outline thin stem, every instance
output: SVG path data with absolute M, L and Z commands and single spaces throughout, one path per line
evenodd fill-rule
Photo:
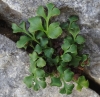
M 26 34 L 30 37 L 37 43 L 39 44 L 39 40 L 38 42 L 35 37 L 33 35 L 31 36 L 26 30 L 24 31 L 25 33 Z
M 30 45 L 34 50 L 34 46 L 32 45 L 32 41 Z
M 64 79 L 62 78 L 63 83 L 64 81 L 64 85 L 66 88 L 66 83 Z
M 49 19 L 47 16 L 46 23 L 46 31 L 48 31 Z
M 24 31 L 26 35 L 27 34 L 29 37 L 33 38 L 32 37 L 26 30 Z
M 69 25 L 68 30 L 68 32 L 71 25 L 73 23 L 72 21 Z M 75 42 L 75 37 L 73 35 L 72 33 L 72 35 Z

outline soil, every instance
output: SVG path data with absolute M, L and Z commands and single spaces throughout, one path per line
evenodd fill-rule
M 20 35 L 18 34 L 13 34 L 12 31 L 11 27 L 7 25 L 7 24 L 4 20 L 0 20 L 0 34 L 1 34 L 7 37 L 15 42 L 18 40 L 19 40 Z

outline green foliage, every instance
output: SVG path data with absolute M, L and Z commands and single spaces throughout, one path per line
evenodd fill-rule
M 17 26 L 14 22 L 12 25 L 13 33 L 18 33 L 22 32 L 25 33 L 26 31 L 25 26 L 25 22 L 23 22 L 18 25 L 20 26 Z
M 51 58 L 53 53 L 54 53 L 54 49 L 52 48 L 46 48 L 44 51 L 44 53 L 47 58 Z
M 21 48 L 27 46 L 28 42 L 31 41 L 30 37 L 25 36 L 21 36 L 19 40 L 19 42 L 18 40 L 16 44 L 18 48 Z
M 64 84 L 64 87 L 60 89 L 60 93 L 63 94 L 69 94 L 67 95 L 71 94 L 74 87 L 74 84 Z
M 61 27 L 59 27 L 59 23 L 57 22 L 50 24 L 49 28 L 48 29 L 47 34 L 49 38 L 54 39 L 61 35 L 62 31 Z
M 65 62 L 70 62 L 72 58 L 70 54 L 66 53 L 68 54 L 63 54 L 61 57 L 64 63 Z
M 25 48 L 25 49 L 30 46 L 33 50 L 33 51 L 30 55 L 29 53 L 30 61 L 30 68 L 29 66 L 30 75 L 25 77 L 24 80 L 24 82 L 28 88 L 32 88 L 37 91 L 38 90 L 46 87 L 46 83 L 45 78 L 46 80 L 47 75 L 51 77 L 51 81 L 50 85 L 53 86 L 62 87 L 59 92 L 62 94 L 71 94 L 74 87 L 74 84 L 70 83 L 70 81 L 74 81 L 78 84 L 77 85 L 77 89 L 80 90 L 84 87 L 88 87 L 89 86 L 89 82 L 86 80 L 84 76 L 81 76 L 75 81 L 74 78 L 75 73 L 73 69 L 80 67 L 78 66 L 83 67 L 88 64 L 88 55 L 84 54 L 80 54 L 80 49 L 84 44 L 85 40 L 83 36 L 79 35 L 80 29 L 77 23 L 78 19 L 79 19 L 78 16 L 71 16 L 68 18 L 68 22 L 65 22 L 61 24 L 59 22 L 55 22 L 51 23 L 50 20 L 51 18 L 60 14 L 60 10 L 53 5 L 55 4 L 50 3 L 46 5 L 46 8 L 42 7 L 44 6 L 39 6 L 37 10 L 37 16 L 29 18 L 28 21 L 30 25 L 28 29 L 26 29 L 25 24 L 25 22 L 23 22 L 18 25 L 17 26 L 14 22 L 12 25 L 13 33 L 23 33 L 18 42 L 16 43 L 18 48 Z M 58 44 L 52 44 L 57 42 L 55 39 L 63 40 L 60 37 L 60 36 L 64 31 L 67 32 L 67 36 L 65 37 L 64 38 L 62 43 L 59 48 L 54 47 Z M 47 7 L 47 11 L 46 9 Z M 47 71 L 46 69 L 47 67 Z
M 30 26 L 28 30 L 30 31 L 30 34 L 31 32 L 34 36 L 35 31 L 41 30 L 40 31 L 44 30 L 43 25 L 42 27 L 42 22 L 41 18 L 37 16 L 38 17 L 33 17 L 28 19 L 28 21 L 30 24 Z
M 38 44 L 37 44 L 34 49 L 34 51 L 38 53 L 39 54 L 43 53 L 42 52 L 42 47 Z
M 71 23 L 78 21 L 79 17 L 78 19 L 78 16 L 77 16 L 73 15 L 75 16 L 70 16 L 68 19 L 70 22 Z
M 85 87 L 87 88 L 89 85 L 88 79 L 87 81 L 84 76 L 80 76 L 76 82 L 77 84 L 77 90 L 81 91 L 82 88 Z
M 32 75 L 25 77 L 23 81 L 24 81 L 24 83 L 28 86 L 26 87 L 31 88 L 32 87 L 33 77 Z
M 44 67 L 46 64 L 45 60 L 43 58 L 39 58 L 37 61 L 37 66 L 40 67 Z
M 53 86 L 56 86 L 61 87 L 62 84 L 60 78 L 52 77 L 51 78 L 51 84 L 49 85 Z
M 82 44 L 86 41 L 85 40 L 81 35 L 78 35 L 75 40 L 77 43 L 78 44 Z
M 71 61 L 70 64 L 70 65 L 74 67 L 78 67 L 80 65 L 79 62 L 80 62 L 82 58 L 79 56 L 73 56 Z
M 65 81 L 69 82 L 70 81 L 71 81 L 74 75 L 74 74 L 69 68 L 65 70 L 64 73 L 64 77 Z

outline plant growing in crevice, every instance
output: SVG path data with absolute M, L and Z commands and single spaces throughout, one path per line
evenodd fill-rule
M 53 5 L 55 4 L 50 3 L 46 5 L 47 10 L 47 12 L 43 6 L 39 6 L 37 10 L 37 16 L 29 18 L 28 20 L 29 24 L 30 24 L 28 29 L 26 29 L 25 24 L 25 22 L 20 23 L 22 24 L 16 25 L 14 22 L 12 25 L 13 33 L 23 33 L 23 34 L 17 42 L 16 44 L 18 48 L 23 48 L 27 49 L 28 45 L 29 46 L 33 49 L 33 51 L 30 55 L 29 53 L 30 61 L 30 65 L 29 72 L 30 70 L 30 75 L 25 77 L 24 79 L 24 83 L 26 84 L 28 88 L 32 88 L 37 91 L 38 90 L 41 88 L 45 88 L 46 86 L 46 80 L 45 82 L 46 77 L 50 76 L 51 80 L 50 86 L 56 86 L 61 87 L 59 92 L 63 94 L 71 94 L 74 87 L 73 81 L 75 81 L 77 84 L 77 89 L 80 90 L 84 87 L 88 87 L 89 85 L 88 79 L 87 81 L 84 76 L 79 75 L 77 79 L 76 77 L 74 76 L 78 74 L 75 72 L 80 70 L 80 68 L 83 69 L 85 65 L 88 65 L 88 55 L 84 54 L 81 54 L 80 51 L 82 50 L 85 40 L 83 36 L 79 35 L 80 29 L 77 23 L 78 19 L 78 17 L 76 16 L 71 16 L 69 17 L 67 22 L 60 24 L 59 22 L 55 22 L 51 23 L 50 20 L 51 18 L 60 14 L 60 10 Z M 61 45 L 57 47 L 55 47 L 56 43 L 56 41 L 61 40 L 60 36 L 65 30 L 66 34 L 66 35 Z M 55 42 L 55 46 L 54 44 Z

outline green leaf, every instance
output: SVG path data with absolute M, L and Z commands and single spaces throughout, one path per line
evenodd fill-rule
M 40 78 L 39 79 L 39 80 L 44 81 L 45 81 L 46 78 L 44 77 Z
M 72 33 L 72 35 L 74 39 L 74 41 L 76 37 L 80 31 L 80 29 L 78 25 L 74 22 L 70 25 L 70 26 L 68 30 L 71 35 Z
M 38 53 L 39 54 L 43 53 L 42 52 L 42 49 L 40 45 L 38 44 L 37 44 L 34 49 L 34 51 Z
M 43 7 L 44 6 L 39 6 L 37 10 L 37 14 L 40 16 L 42 16 L 45 20 L 46 18 L 46 16 L 45 11 Z
M 81 65 L 83 68 L 84 66 L 89 64 L 88 55 L 85 55 L 85 53 L 82 57 L 82 58 L 81 62 L 82 60 Z
M 37 66 L 39 67 L 43 67 L 47 64 L 46 63 L 44 59 L 40 57 L 37 61 Z
M 40 44 L 43 48 L 44 47 L 48 44 L 48 39 L 46 38 L 42 38 L 41 36 L 40 40 Z
M 78 35 L 75 40 L 78 44 L 83 44 L 85 41 L 85 39 L 80 35 Z
M 72 53 L 77 54 L 77 45 L 73 44 L 72 44 L 68 50 L 66 51 Z
M 40 17 L 36 16 L 36 17 L 29 18 L 28 21 L 30 24 L 29 30 L 31 33 L 35 33 L 34 32 L 39 30 L 43 31 L 44 29 L 42 25 L 42 22 Z
M 58 65 L 60 58 L 61 57 L 57 56 L 53 59 L 54 64 L 57 65 Z
M 45 73 L 44 70 L 37 68 L 35 74 L 38 78 L 42 78 L 45 77 Z
M 39 32 L 37 32 L 36 35 L 36 39 L 42 39 L 40 38 L 45 37 L 45 33 L 41 31 Z
M 30 58 L 34 61 L 36 61 L 38 58 L 38 56 L 36 52 L 35 51 L 31 54 L 29 54 Z
M 84 87 L 88 88 L 89 87 L 89 83 L 88 80 L 86 80 L 84 76 L 80 76 L 76 82 L 77 84 L 77 90 L 82 91 L 80 90 Z
M 39 84 L 36 82 L 37 83 L 33 86 L 33 90 L 38 91 L 40 88 Z
M 65 87 L 66 93 L 67 95 L 71 94 L 74 87 L 74 84 L 66 84 Z
M 64 86 L 63 88 L 60 89 L 59 93 L 64 94 L 66 94 L 66 90 Z
M 54 7 L 54 4 L 50 3 L 47 4 L 48 14 L 48 19 L 51 17 L 55 16 L 60 14 L 60 10 L 59 9 Z
M 72 39 L 72 36 L 68 36 L 64 39 L 64 43 L 66 43 L 67 40 L 70 44 L 72 44 L 74 43 L 73 37 Z
M 54 53 L 54 49 L 52 48 L 46 48 L 44 51 L 45 56 L 49 58 L 51 58 L 53 53 Z
M 79 56 L 74 56 L 71 61 L 70 64 L 75 67 L 78 67 L 80 64 L 79 63 L 81 59 L 81 57 Z
M 23 21 L 19 24 L 20 28 L 21 28 L 25 31 L 26 30 L 25 26 L 25 22 Z
M 60 25 L 62 29 L 68 29 L 69 25 L 68 22 L 65 22 Z
M 88 59 L 88 55 L 83 54 L 82 57 L 82 61 L 86 61 Z
M 19 26 L 14 23 L 12 23 L 12 25 L 13 33 L 24 32 L 26 31 L 25 26 L 25 22 L 22 22 L 22 24 L 21 22 Z
M 44 88 L 46 87 L 46 82 L 44 81 L 40 81 L 38 82 L 41 87 Z
M 36 67 L 36 61 L 34 62 L 31 58 L 30 61 L 30 65 L 29 70 L 31 74 L 33 73 L 34 74 L 37 68 Z
M 29 89 L 30 88 L 32 87 L 33 77 L 31 74 L 30 76 L 26 76 L 23 81 Z
M 69 82 L 70 81 L 71 81 L 74 75 L 74 74 L 69 68 L 65 70 L 64 73 L 64 77 L 65 81 Z
M 13 33 L 22 32 L 23 30 L 19 27 L 17 27 L 19 26 L 14 23 L 12 23 L 12 25 Z
M 62 30 L 60 26 L 59 28 L 59 23 L 57 22 L 53 23 L 52 22 L 49 26 L 47 33 L 48 37 L 52 39 L 56 39 L 57 38 L 62 34 Z
M 57 67 L 57 71 L 58 70 L 60 74 L 64 74 L 64 71 L 67 69 L 63 66 L 61 65 Z
M 70 46 L 70 44 L 68 40 L 64 39 L 64 41 L 61 47 L 64 51 L 65 54 Z
M 60 62 L 61 66 L 65 67 L 69 64 L 68 63 L 61 61 Z
M 19 40 L 18 42 L 17 40 L 16 46 L 17 44 L 17 48 L 21 48 L 26 46 L 31 39 L 30 37 L 25 36 L 21 36 Z
M 61 57 L 64 62 L 70 62 L 72 58 L 71 55 L 67 53 L 68 54 L 63 54 Z
M 68 18 L 68 19 L 70 22 L 71 23 L 79 20 L 79 17 L 75 15 L 73 15 Z
M 45 88 L 46 87 L 46 83 L 44 79 L 44 82 L 43 79 L 42 81 L 40 77 L 39 79 L 36 75 L 35 78 L 33 89 L 37 91 L 38 90 L 41 88 Z M 43 76 L 42 78 L 44 78 Z M 41 73 L 41 72 L 40 71 L 40 73 Z
M 50 85 L 53 86 L 61 87 L 62 84 L 60 78 L 53 77 L 52 76 Z
M 34 74 L 35 73 L 37 68 L 36 67 L 37 61 L 36 61 L 38 58 L 38 56 L 36 52 L 31 53 L 33 54 L 29 54 L 30 58 L 30 65 L 29 70 L 31 74 L 33 73 Z
M 74 84 L 68 84 L 70 85 L 66 84 L 65 84 L 63 88 L 61 88 L 59 92 L 62 94 L 67 94 L 67 95 L 71 94 L 74 87 Z

